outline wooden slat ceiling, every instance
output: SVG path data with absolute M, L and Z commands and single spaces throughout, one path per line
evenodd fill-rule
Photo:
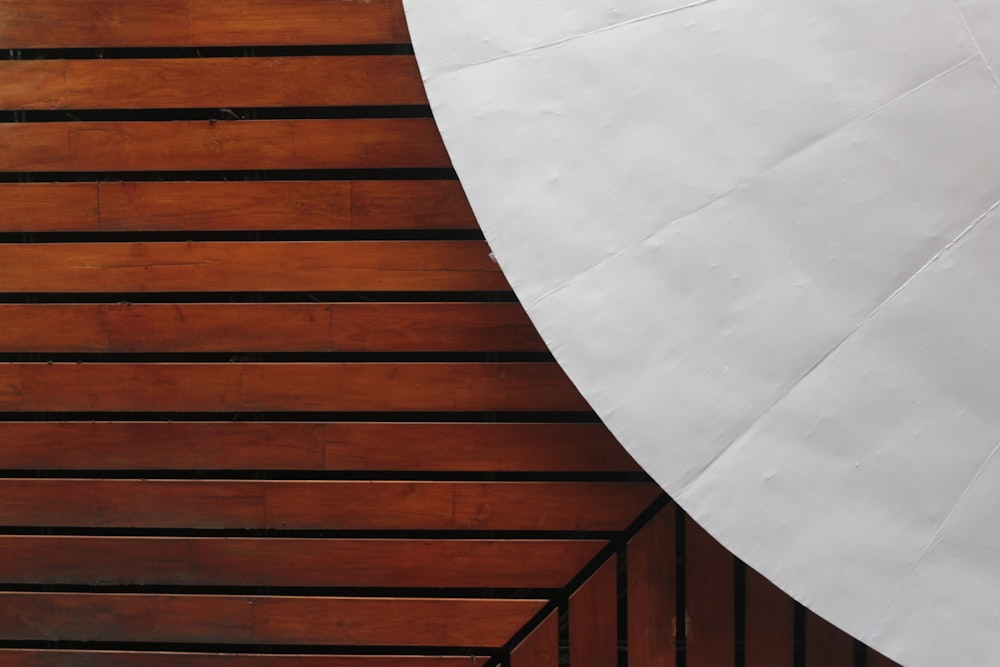
M 550 356 L 491 258 L 430 115 L 398 0 L 0 0 L 0 462 L 0 667 L 368 667 L 549 666 L 660 665 L 778 667 L 862 664 L 867 653 L 739 563 L 668 502 L 602 426 Z

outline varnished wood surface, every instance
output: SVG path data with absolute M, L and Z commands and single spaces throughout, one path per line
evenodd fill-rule
M 511 651 L 510 660 L 510 667 L 559 667 L 559 620 L 557 611 L 552 611 L 522 642 Z
M 432 118 L 364 118 L 346 119 L 175 121 L 109 121 L 0 124 L 0 172 L 174 171 L 205 170 L 444 168 L 451 164 Z
M 93 183 L 0 183 L 0 232 L 37 232 L 70 231 L 87 232 L 265 230 L 341 230 L 477 229 L 475 219 L 458 181 L 413 180 L 409 181 L 319 181 L 157 181 L 141 182 L 101 181 Z
M 585 582 L 569 598 L 569 621 L 570 659 L 574 667 L 604 667 L 617 664 L 618 652 L 617 619 L 617 557 L 612 556 Z
M 220 412 L 321 411 L 585 411 L 589 407 L 555 363 L 174 363 L 148 364 L 132 363 L 0 363 L 0 411 Z
M 640 470 L 602 424 L 494 423 L 264 422 L 0 422 L 0 470 L 308 470 L 387 471 L 632 472 Z
M 487 656 L 382 656 L 370 655 L 236 654 L 175 652 L 105 651 L 43 650 L 33 649 L 0 649 L 0 667 L 248 667 L 471 667 L 484 664 Z
M 853 667 L 855 663 L 854 649 L 856 644 L 851 637 L 814 613 L 807 611 L 805 627 L 805 667 Z
M 688 664 L 720 667 L 735 665 L 736 656 L 735 639 L 735 604 L 734 557 L 693 521 L 688 519 L 685 525 L 686 600 L 687 613 L 686 648 Z
M 628 667 L 673 667 L 676 663 L 677 610 L 676 529 L 676 506 L 670 505 L 657 513 L 627 544 L 627 614 Z
M 61 0 L 0 0 L 0 13 L 5 19 L 0 25 L 0 49 L 111 47 L 351 44 L 407 42 L 408 38 L 400 0 L 367 0 L 363 2 L 316 0 L 283 0 L 278 4 L 264 0 L 150 0 L 140 3 L 129 0 L 77 0 L 68 3 Z
M 238 291 L 474 291 L 507 289 L 507 284 L 497 265 L 489 257 L 488 245 L 479 241 L 348 241 L 250 242 L 62 243 L 0 244 L 0 289 L 4 292 L 161 292 Z
M 55 635 L 67 641 L 181 642 L 186 643 L 372 645 L 434 646 L 440 644 L 475 647 L 499 647 L 543 605 L 544 601 L 428 598 L 363 598 L 101 594 L 75 593 L 0 593 L 0 640 L 43 640 Z
M 745 579 L 745 667 L 792 667 L 794 663 L 794 603 L 792 599 L 751 568 L 747 568 Z
M 214 538 L 46 536 L 0 536 L 0 584 L 223 586 L 343 587 L 562 588 L 606 543 L 600 540 L 489 540 Z
M 543 351 L 547 350 L 518 303 L 427 303 L 248 303 L 100 304 L 0 304 L 0 349 L 10 352 L 273 352 L 492 351 Z
M 0 479 L 0 526 L 109 527 L 201 529 L 390 530 L 514 530 L 619 531 L 660 494 L 656 485 L 631 483 L 338 481 L 178 480 L 87 479 Z
M 0 61 L 0 109 L 83 109 L 293 107 L 406 105 L 428 104 L 414 56 L 300 56 L 291 57 L 253 58 L 92 59 L 78 60 Z

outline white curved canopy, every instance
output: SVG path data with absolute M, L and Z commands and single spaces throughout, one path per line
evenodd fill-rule
M 655 479 L 724 545 L 816 612 L 903 664 L 928 667 L 996 664 L 1000 649 L 1000 237 L 1000 84 L 990 63 L 1000 67 L 1000 4 L 994 0 L 673 0 L 509 0 L 502 2 L 406 0 L 408 21 L 434 112 L 466 191 L 502 268 L 560 363 L 622 443 Z

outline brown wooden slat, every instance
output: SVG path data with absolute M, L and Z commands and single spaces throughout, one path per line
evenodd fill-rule
M 153 528 L 354 530 L 578 530 L 605 531 L 622 530 L 659 492 L 653 484 L 528 482 L 427 482 L 140 480 L 22 479 L 0 480 L 0 526 L 148 527 Z
M 544 601 L 532 600 L 278 597 L 59 593 L 0 593 L 0 640 L 41 640 L 56 637 L 66 641 L 112 641 L 258 644 L 398 645 L 411 646 L 442 645 L 481 647 L 500 646 L 540 608 Z
M 805 627 L 805 667 L 854 667 L 854 639 L 812 612 L 807 611 Z
M 277 422 L 0 422 L 0 469 L 111 470 L 338 470 L 361 471 L 588 471 L 633 472 L 640 469 L 602 424 L 490 423 L 378 423 L 350 422 L 319 423 Z
M 246 667 L 475 667 L 484 663 L 488 658 L 484 656 L 427 656 L 303 655 L 191 653 L 174 652 L 166 653 L 111 651 L 85 651 L 18 649 L 0 649 L 0 667 Z
M 363 2 L 330 2 L 326 0 L 285 0 L 277 4 L 264 0 L 150 0 L 138 4 L 130 0 L 79 0 L 69 3 L 59 0 L 0 0 L 0 13 L 5 19 L 0 25 L 0 49 L 101 47 L 212 46 L 396 43 L 409 41 L 400 18 L 400 0 L 367 0 Z
M 0 289 L 4 292 L 95 292 L 300 291 L 503 290 L 509 288 L 497 266 L 489 258 L 487 244 L 479 241 L 349 241 L 339 242 L 59 243 L 27 244 L 0 244 Z
M 300 56 L 296 57 L 253 58 L 99 59 L 87 60 L 0 61 L 0 109 L 93 109 L 267 107 L 425 105 L 427 101 L 414 56 Z
M 686 599 L 687 614 L 686 635 L 686 648 L 688 664 L 721 667 L 735 664 L 734 557 L 689 517 L 685 525 Z
M 0 541 L 0 582 L 7 584 L 47 584 L 203 586 L 391 587 L 516 588 L 562 588 L 607 542 L 579 540 L 425 540 L 379 539 L 185 538 L 40 536 L 1 536 Z
M 617 664 L 618 654 L 617 619 L 617 556 L 612 556 L 578 589 L 571 596 L 569 602 L 569 631 L 571 664 L 575 667 L 604 667 Z
M 792 667 L 794 663 L 794 604 L 791 598 L 754 570 L 746 568 L 745 589 L 746 610 L 745 617 L 745 667 Z
M 2 183 L 0 187 L 0 232 L 67 231 L 96 231 L 99 227 L 98 185 L 94 183 Z
M 0 171 L 148 171 L 282 169 L 331 169 L 447 167 L 451 164 L 433 120 L 428 118 L 342 119 L 213 121 L 129 122 L 103 121 L 56 123 L 0 123 Z
M 188 352 L 283 351 L 287 352 L 472 351 L 543 351 L 547 350 L 518 303 L 294 303 L 120 304 L 0 304 L 0 350 L 11 352 Z
M 676 663 L 676 507 L 671 505 L 657 513 L 629 542 L 627 547 L 628 663 L 630 667 L 673 667 Z
M 370 363 L 154 364 L 114 363 L 72 364 L 14 363 L 0 365 L 0 411 L 228 412 L 243 411 L 587 411 L 587 404 L 555 363 Z
M 558 667 L 559 663 L 558 628 L 558 611 L 552 611 L 520 644 L 511 651 L 510 660 L 510 667 Z
M 899 664 L 871 648 L 868 648 L 866 658 L 866 667 L 901 667 Z

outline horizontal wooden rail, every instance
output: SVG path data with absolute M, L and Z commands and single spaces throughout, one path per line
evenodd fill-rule
M 42 650 L 35 649 L 0 649 L 0 667 L 135 667 L 139 666 L 146 667 L 468 667 L 483 664 L 488 658 L 484 656 L 412 656 L 265 654 L 241 654 L 166 652 Z
M 215 58 L 48 60 L 0 61 L 0 109 L 93 109 L 286 107 L 424 105 L 427 101 L 415 59 L 411 56 L 303 56 L 271 58 Z
M 440 646 L 442 641 L 454 646 L 493 647 L 500 646 L 545 604 L 540 600 L 389 598 L 314 598 L 292 597 L 138 595 L 70 593 L 0 593 L 0 640 L 45 640 L 54 636 L 66 641 L 162 642 L 244 644 L 290 644 Z
M 0 422 L 0 469 L 57 470 L 329 470 L 356 471 L 627 472 L 641 470 L 602 424 L 341 422 L 327 423 L 287 422 Z
M 421 229 L 479 229 L 459 181 L 224 181 L 184 182 L 0 183 L 0 232 L 86 232 L 284 230 L 398 230 Z
M 283 0 L 279 4 L 268 0 L 151 0 L 139 3 L 128 0 L 0 0 L 0 49 L 104 47 L 149 47 L 400 43 L 409 41 L 400 0 L 366 0 L 362 2 L 330 2 L 326 0 Z
M 105 527 L 216 529 L 359 530 L 511 530 L 612 531 L 624 529 L 661 491 L 651 483 L 294 481 L 25 479 L 0 479 L 0 526 Z
M 356 119 L 172 121 L 10 123 L 0 124 L 0 171 L 12 172 L 145 171 L 312 169 L 443 168 L 451 164 L 432 118 Z
M 200 586 L 352 587 L 561 588 L 607 544 L 603 541 L 527 540 L 297 539 L 273 538 L 182 538 L 41 536 L 0 536 L 0 584 L 46 584 Z
M 106 304 L 0 304 L 0 350 L 7 352 L 206 352 L 257 351 L 261 352 L 498 351 L 542 351 L 546 350 L 519 303 L 244 303 Z
M 204 364 L 70 363 L 0 363 L 0 411 L 138 411 L 204 412 L 259 411 L 555 411 L 588 410 L 587 404 L 555 363 L 208 363 Z
M 488 246 L 482 241 L 306 241 L 300 242 L 201 242 L 0 244 L 0 292 L 179 292 L 224 291 L 485 291 L 510 289 L 498 267 L 490 258 Z

